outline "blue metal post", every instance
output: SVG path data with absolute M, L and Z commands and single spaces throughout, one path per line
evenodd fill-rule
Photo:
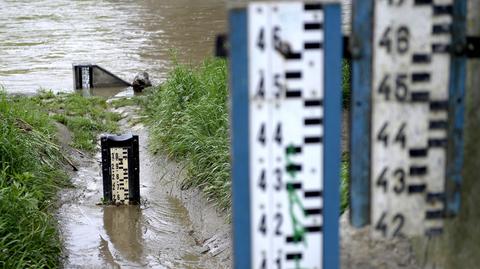
M 250 204 L 249 181 L 249 138 L 248 109 L 249 105 L 248 90 L 248 69 L 247 34 L 247 14 L 245 9 L 233 9 L 229 11 L 230 43 L 230 87 L 231 91 L 230 95 L 231 109 L 232 157 L 233 226 L 233 243 L 234 255 L 233 260 L 234 268 L 250 268 L 251 257 L 250 248 Z
M 356 227 L 362 227 L 370 222 L 370 127 L 371 105 L 370 95 L 372 65 L 371 61 L 372 51 L 372 46 L 371 42 L 372 38 L 373 0 L 353 1 L 352 34 L 351 38 L 352 62 L 352 75 L 351 122 L 350 151 L 350 215 L 352 225 Z
M 324 87 L 325 91 L 324 97 L 325 109 L 324 160 L 324 241 L 323 250 L 324 264 L 323 268 L 334 269 L 339 268 L 339 228 L 340 206 L 339 198 L 340 190 L 339 183 L 341 154 L 340 156 L 341 118 L 341 98 L 342 50 L 341 13 L 341 8 L 339 4 L 332 4 L 330 5 L 325 5 L 325 44 L 324 73 L 325 83 Z
M 245 9 L 231 9 L 229 15 L 230 31 L 230 87 L 232 146 L 232 171 L 234 256 L 233 261 L 234 268 L 250 268 L 251 258 L 250 204 L 249 181 L 249 138 L 248 109 L 249 105 L 248 88 L 247 13 Z M 341 29 L 341 9 L 339 4 L 325 5 L 325 67 L 324 72 L 325 82 L 325 96 L 324 103 L 325 107 L 324 162 L 324 240 L 323 253 L 324 261 L 323 268 L 334 269 L 339 268 L 339 200 L 340 192 L 339 183 L 340 171 L 341 103 L 342 40 Z
M 450 71 L 449 100 L 449 128 L 448 133 L 449 141 L 447 154 L 446 187 L 446 210 L 447 216 L 453 216 L 459 213 L 460 207 L 460 190 L 462 179 L 463 158 L 464 152 L 463 146 L 464 146 L 463 136 L 465 104 L 466 55 L 452 55 Z M 452 46 L 454 50 L 464 48 L 466 40 L 466 30 L 467 0 L 456 0 L 454 4 L 453 13 Z

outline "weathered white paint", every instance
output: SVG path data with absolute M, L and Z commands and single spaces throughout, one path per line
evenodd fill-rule
M 250 143 L 250 166 L 252 263 L 251 268 L 322 268 L 322 231 L 306 232 L 305 227 L 321 227 L 323 221 L 321 213 L 304 214 L 304 209 L 322 209 L 322 196 L 305 198 L 305 191 L 321 191 L 323 187 L 323 142 L 304 144 L 305 137 L 323 137 L 323 123 L 305 125 L 305 119 L 321 119 L 323 115 L 323 106 L 305 106 L 305 100 L 323 100 L 323 48 L 304 50 L 305 43 L 312 42 L 323 44 L 323 29 L 304 30 L 304 23 L 323 23 L 323 10 L 305 11 L 302 2 L 281 3 L 253 3 L 248 6 L 248 21 L 249 85 L 250 105 L 249 109 Z M 281 41 L 284 47 L 290 47 L 290 52 L 302 54 L 300 59 L 287 59 L 279 51 L 274 49 L 274 34 Z M 292 216 L 298 220 L 297 230 L 305 232 L 303 242 L 287 242 L 286 238 L 293 235 L 294 227 Z M 301 165 L 302 171 L 289 174 L 286 168 L 290 164 Z M 303 188 L 290 191 L 290 200 L 286 183 L 301 183 Z M 265 94 L 264 99 L 258 95 L 258 88 L 263 75 Z M 301 149 L 301 153 L 294 154 L 287 156 L 287 149 L 290 145 Z M 258 46 L 259 35 L 263 28 L 264 50 Z M 302 78 L 286 78 L 287 72 L 298 72 Z M 259 186 L 259 178 L 265 173 L 266 189 Z M 258 141 L 263 125 L 265 129 L 265 143 Z M 262 219 L 265 215 L 266 234 L 260 230 Z M 293 91 L 301 92 L 301 97 L 287 97 Z M 301 259 L 287 259 L 293 254 L 301 254 Z M 281 141 L 274 140 L 277 134 L 281 135 Z M 292 202 L 292 198 L 298 198 L 299 202 Z
M 433 6 L 452 4 L 453 0 L 433 1 L 435 4 L 415 5 L 415 0 L 393 0 L 391 1 L 375 1 L 373 52 L 372 104 L 371 161 L 371 216 L 373 233 L 379 236 L 384 235 L 391 237 L 398 231 L 397 235 L 423 235 L 431 228 L 441 228 L 443 224 L 442 219 L 426 219 L 427 211 L 444 209 L 444 203 L 439 201 L 427 203 L 427 193 L 444 193 L 446 152 L 445 147 L 428 147 L 429 139 L 447 139 L 446 129 L 429 129 L 431 121 L 447 121 L 447 110 L 432 110 L 429 103 L 433 101 L 448 101 L 448 95 L 450 56 L 446 53 L 432 53 L 432 44 L 450 44 L 451 33 L 433 34 L 432 30 L 435 24 L 451 24 L 451 15 L 433 15 Z M 404 102 L 395 99 L 396 77 L 400 74 L 406 75 L 405 84 L 408 88 L 408 96 Z M 402 26 L 409 28 L 408 49 L 405 53 L 399 52 L 396 48 L 398 43 L 395 33 Z M 385 74 L 390 74 L 390 99 L 386 100 L 384 95 L 378 91 Z M 394 143 L 395 136 L 402 123 L 406 124 L 405 130 L 406 142 L 404 149 L 399 143 Z M 405 173 L 405 189 L 398 193 L 392 189 L 401 186 L 398 178 L 393 174 L 396 169 L 402 169 Z M 419 102 L 412 102 L 411 93 L 425 91 L 429 93 L 429 101 Z M 387 27 L 390 27 L 391 51 L 389 54 L 385 46 L 379 46 Z M 388 147 L 376 138 L 385 123 L 388 123 L 387 132 L 389 136 Z M 388 189 L 385 193 L 383 188 L 376 183 L 385 167 L 388 167 L 387 178 Z M 412 63 L 413 54 L 427 54 L 432 60 L 428 63 Z M 427 171 L 425 175 L 410 175 L 409 169 L 414 166 L 425 166 Z M 416 73 L 430 73 L 430 81 L 414 82 L 412 76 Z M 427 155 L 423 157 L 410 157 L 409 149 L 427 149 Z M 426 184 L 425 191 L 418 193 L 409 193 L 409 185 Z M 387 226 L 386 235 L 377 226 L 383 214 L 386 214 L 384 222 Z M 404 217 L 403 226 L 401 219 L 400 215 Z

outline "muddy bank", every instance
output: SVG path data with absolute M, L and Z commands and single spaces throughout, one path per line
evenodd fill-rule
M 184 191 L 179 187 L 185 175 L 181 166 L 161 156 L 151 156 L 148 151 L 148 131 L 143 125 L 134 123 L 138 122 L 134 106 L 117 109 L 124 117 L 119 123 L 124 132 L 131 132 L 140 136 L 140 154 L 141 166 L 140 171 L 142 206 L 103 206 L 97 205 L 102 199 L 102 185 L 99 149 L 97 145 L 97 155 L 93 156 L 69 149 L 73 160 L 79 171 L 73 174 L 72 181 L 75 188 L 62 191 L 60 197 L 61 205 L 57 215 L 64 243 L 64 267 L 70 268 L 230 268 L 230 228 L 225 222 L 225 216 L 204 199 L 199 191 L 193 190 Z M 68 132 L 64 131 L 64 138 L 68 140 Z
M 378 240 L 371 238 L 370 233 L 371 226 L 367 226 L 361 229 L 357 229 L 351 226 L 348 220 L 348 210 L 340 217 L 340 238 L 341 236 L 340 252 L 341 268 L 348 269 L 418 269 L 422 268 L 418 263 L 410 240 L 403 238 L 398 238 L 386 240 Z

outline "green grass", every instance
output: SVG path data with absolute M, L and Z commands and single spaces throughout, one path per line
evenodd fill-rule
M 0 268 L 13 268 L 42 267 L 51 268 L 57 266 L 61 245 L 56 228 L 55 220 L 48 210 L 53 204 L 57 190 L 66 184 L 66 177 L 59 169 L 62 159 L 58 147 L 55 143 L 55 129 L 46 112 L 28 98 L 8 98 L 4 93 L 0 91 Z
M 40 94 L 31 98 L 31 101 L 42 106 L 43 110 L 47 111 L 54 120 L 65 125 L 73 134 L 73 141 L 71 146 L 82 150 L 91 151 L 95 148 L 96 140 L 96 135 L 102 132 L 114 133 L 118 131 L 118 127 L 116 123 L 121 119 L 120 115 L 106 111 L 108 107 L 105 98 L 99 97 L 84 97 L 75 93 L 65 93 L 56 95 L 51 92 L 41 92 Z
M 151 131 L 151 148 L 155 151 L 165 151 L 169 156 L 186 163 L 188 171 L 188 177 L 183 183 L 184 188 L 195 186 L 203 190 L 209 200 L 213 200 L 220 209 L 229 209 L 231 205 L 230 185 L 229 130 L 227 101 L 228 95 L 226 62 L 223 60 L 206 60 L 199 68 L 194 68 L 184 65 L 177 65 L 169 74 L 167 81 L 160 86 L 150 90 L 145 99 L 145 110 L 148 116 L 147 120 Z
M 227 75 L 226 61 L 216 59 L 208 59 L 198 67 L 177 64 L 169 74 L 168 79 L 160 86 L 151 89 L 143 99 L 144 110 L 147 115 L 147 122 L 150 127 L 150 146 L 155 151 L 164 151 L 171 157 L 186 163 L 189 177 L 183 183 L 184 187 L 198 186 L 206 193 L 207 197 L 215 202 L 219 208 L 229 211 L 231 204 L 231 188 L 229 149 L 230 145 L 229 130 Z M 341 212 L 348 206 L 348 161 L 344 158 L 341 169 Z M 349 99 L 349 73 L 349 62 L 343 62 L 344 77 L 342 82 L 344 99 Z M 348 107 L 348 101 L 344 101 L 344 107 Z
M 116 122 L 120 116 L 106 111 L 107 107 L 105 99 L 95 97 L 85 98 L 75 94 L 64 94 L 56 95 L 50 92 L 42 92 L 33 97 L 22 97 L 8 96 L 0 89 L 0 268 L 59 268 L 61 246 L 55 218 L 52 213 L 55 209 L 56 193 L 60 188 L 69 186 L 66 175 L 63 170 L 66 164 L 60 148 L 57 144 L 55 120 L 65 124 L 73 133 L 72 147 L 91 151 L 95 146 L 97 133 L 117 130 Z
M 133 96 L 135 97 L 121 98 L 113 99 L 110 104 L 113 108 L 116 108 L 128 106 L 137 106 L 141 104 L 144 98 L 143 96 Z

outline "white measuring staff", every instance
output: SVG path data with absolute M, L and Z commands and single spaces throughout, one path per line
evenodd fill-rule
M 320 5 L 307 5 L 301 2 L 277 3 L 266 3 L 259 2 L 248 5 L 248 47 L 249 69 L 249 121 L 251 217 L 251 241 L 252 261 L 251 268 L 322 268 L 323 222 L 323 202 L 322 198 L 323 178 L 323 99 L 324 93 L 323 62 L 323 11 Z
M 451 14 L 441 11 L 454 2 L 450 0 L 436 1 L 399 0 L 397 1 L 375 1 L 373 51 L 371 159 L 371 213 L 372 227 L 375 235 L 388 237 L 410 235 L 436 234 L 442 231 L 444 212 L 446 158 L 450 57 L 447 48 L 451 42 Z
M 111 165 L 112 187 L 112 202 L 115 204 L 129 204 L 129 186 L 128 163 L 128 148 L 113 147 L 110 149 L 111 155 Z

